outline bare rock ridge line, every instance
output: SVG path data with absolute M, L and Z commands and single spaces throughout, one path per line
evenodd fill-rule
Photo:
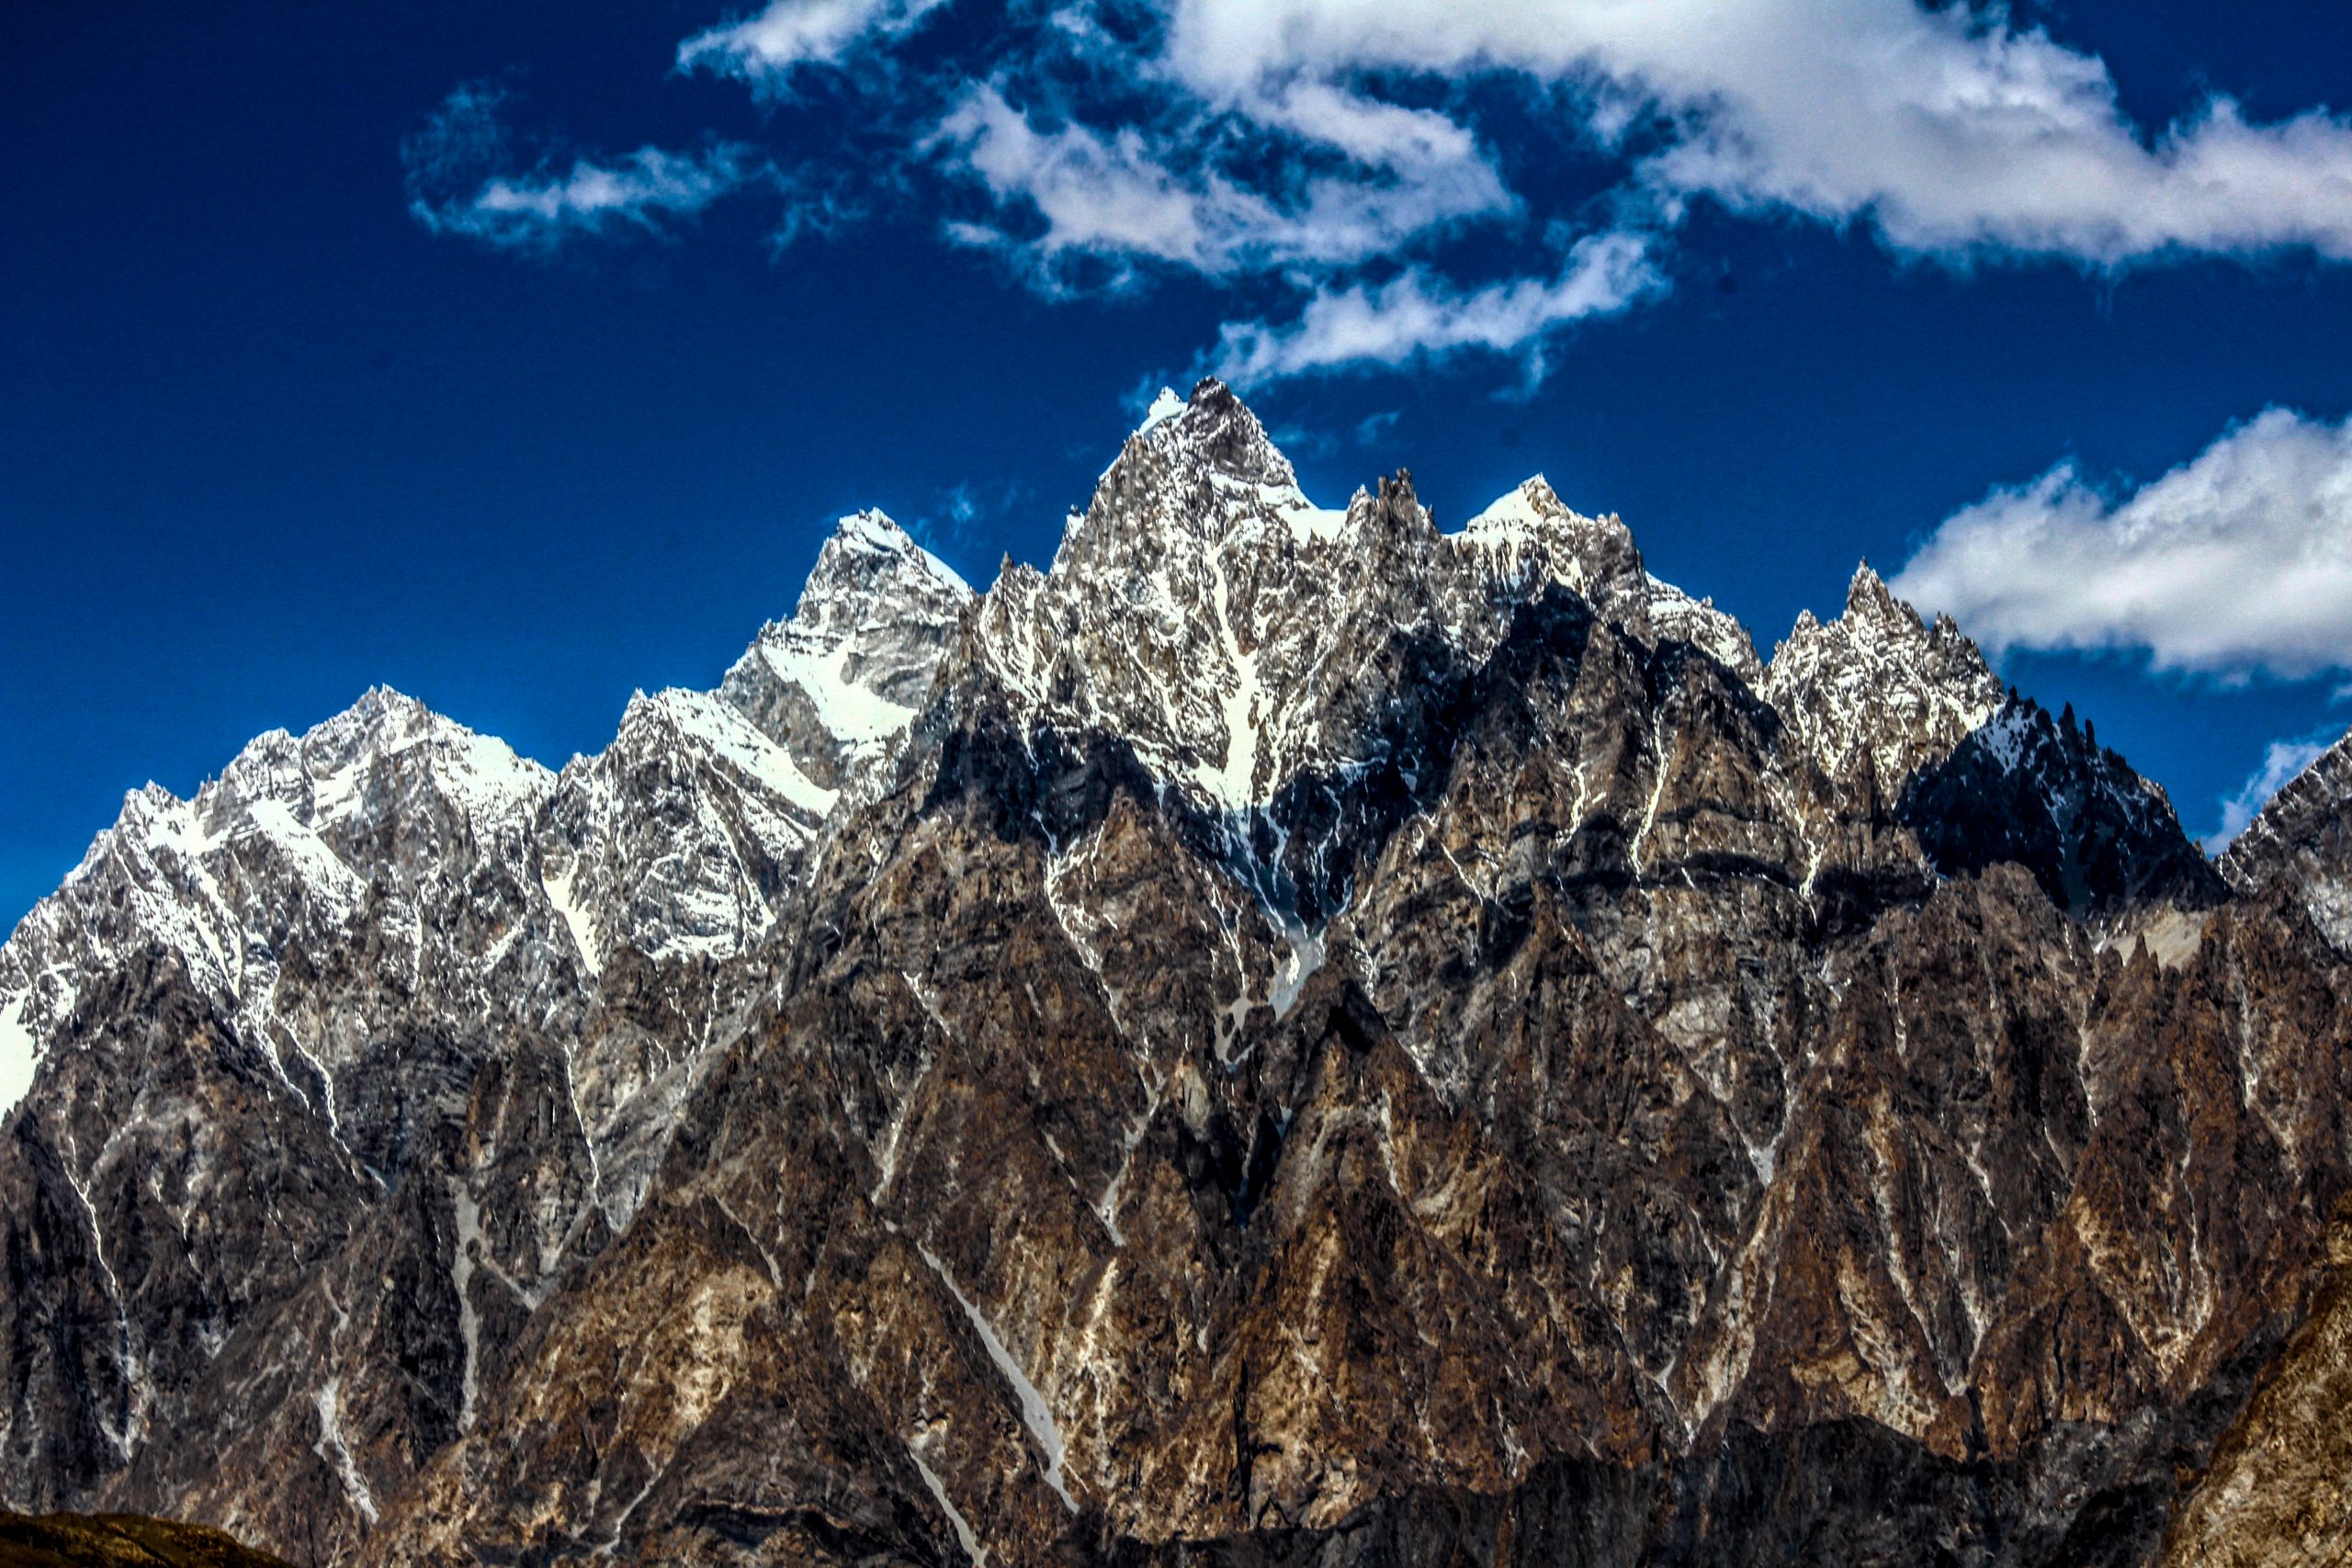
M 607 750 L 553 773 L 386 691 L 303 736 L 262 736 L 188 802 L 145 789 L 0 951 L 0 1025 L 40 1053 L 0 1140 L 0 1506 L 160 1514 L 209 1522 L 296 1562 L 364 1563 L 1758 1562 L 2018 1564 L 2327 1561 L 2324 1453 L 2342 1372 L 2341 1203 L 2352 1183 L 2352 879 L 2343 747 L 2287 789 L 2217 868 L 2183 834 L 2165 795 L 2075 719 L 2008 691 L 1950 621 L 1924 622 L 1863 568 L 1835 620 L 1805 616 L 1766 660 L 1733 618 L 1650 575 L 1623 523 L 1572 512 L 1540 478 L 1443 533 L 1400 474 L 1322 509 L 1246 407 L 1214 381 L 1154 405 L 1042 571 L 1012 562 L 978 594 L 878 513 L 844 520 L 789 619 L 766 626 L 714 691 L 637 697 Z

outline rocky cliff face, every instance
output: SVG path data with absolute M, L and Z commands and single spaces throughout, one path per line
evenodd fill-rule
M 1864 569 L 1836 621 L 1804 618 L 1767 664 L 1731 618 L 1650 576 L 1620 522 L 1575 514 L 1538 479 L 1448 535 L 1398 477 L 1322 510 L 1232 394 L 1208 382 L 1132 436 L 1045 572 L 1012 565 L 978 597 L 879 518 L 844 523 L 791 622 L 767 628 L 715 694 L 639 698 L 609 750 L 550 775 L 386 694 L 303 739 L 266 737 L 191 804 L 145 793 L 0 954 L 0 1015 L 47 1046 L 0 1151 L 2 1502 L 180 1512 L 335 1562 L 2143 1562 L 2214 1509 L 2232 1456 L 2257 1451 L 2289 1375 L 2330 1332 L 2329 1228 L 2352 1174 L 2344 971 L 2311 852 L 2224 881 L 2183 836 L 2162 793 L 2079 727 L 2006 691 L 1956 627 L 1925 625 Z M 2334 816 L 2290 791 L 2278 841 L 2319 844 Z

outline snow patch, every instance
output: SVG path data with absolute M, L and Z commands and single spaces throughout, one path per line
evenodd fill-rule
M 22 991 L 0 1006 L 0 1116 L 15 1107 L 28 1089 L 33 1079 L 40 1045 L 22 1020 L 31 993 Z
M 1281 929 L 1289 949 L 1288 958 L 1269 988 L 1268 1003 L 1278 1020 L 1286 1016 L 1294 1007 L 1307 980 L 1322 967 L 1326 956 L 1323 934 L 1310 931 L 1294 917 L 1282 921 Z
M 1229 585 L 1222 555 L 1211 558 L 1213 602 L 1222 650 L 1232 671 L 1231 685 L 1220 685 L 1219 703 L 1227 738 L 1223 763 L 1216 768 L 1202 763 L 1195 775 L 1212 798 L 1232 809 L 1251 802 L 1260 746 L 1261 713 L 1273 705 L 1260 677 L 1257 653 L 1243 651 L 1235 625 Z
M 2032 738 L 2032 710 L 2024 704 L 2007 705 L 1996 716 L 1977 731 L 1983 750 L 2006 773 L 2013 774 L 2018 772 Z
M 1136 434 L 1140 434 L 1182 413 L 1188 406 L 1186 400 L 1171 388 L 1162 387 L 1153 400 Z
M 1024 1421 L 1047 1461 L 1044 1478 L 1072 1514 L 1079 1509 L 1064 1481 L 1065 1446 L 1044 1396 L 1013 1359 L 984 1314 L 960 1289 L 937 1257 L 918 1242 L 917 1250 L 964 1311 L 990 1358 L 1016 1393 Z
M 1462 531 L 1466 536 L 1492 538 L 1532 537 L 1543 531 L 1547 518 L 1536 497 L 1551 495 L 1547 480 L 1540 473 L 1497 500 L 1465 524 Z
M 483 1239 L 479 1205 L 463 1179 L 452 1179 L 449 1185 L 455 1221 L 455 1234 L 450 1269 L 452 1283 L 458 1296 L 460 1335 L 464 1355 L 461 1375 L 461 1399 L 458 1426 L 461 1432 L 470 1430 L 479 1393 L 480 1318 L 469 1292 L 475 1267 L 474 1249 Z
M 368 1486 L 355 1461 L 345 1438 L 340 1418 L 340 1376 L 329 1378 L 319 1389 L 315 1401 L 321 1429 L 320 1438 L 313 1446 L 313 1451 L 334 1467 L 348 1497 L 373 1528 L 379 1515 Z
M 761 656 L 779 680 L 797 687 L 810 704 L 820 725 L 838 740 L 854 747 L 871 749 L 903 731 L 914 717 L 914 710 L 894 703 L 849 679 L 845 669 L 854 650 L 846 645 L 822 651 L 772 641 L 760 646 Z
M 578 868 L 576 859 L 559 879 L 542 872 L 541 886 L 569 931 L 582 965 L 592 977 L 600 976 L 603 960 L 596 940 L 593 916 L 578 903 L 573 893 Z
M 760 731 L 729 705 L 708 694 L 671 689 L 650 700 L 659 705 L 678 730 L 772 793 L 819 818 L 831 811 L 838 794 L 813 782 L 794 762 L 788 751 Z
M 960 1546 L 975 1568 L 986 1568 L 989 1555 L 988 1550 L 980 1544 L 969 1521 L 950 1498 L 940 1477 L 933 1471 L 919 1450 L 910 1443 L 908 1450 L 921 1477 L 947 1517 Z
M 1328 544 L 1340 542 L 1349 536 L 1351 514 L 1347 510 L 1317 507 L 1301 498 L 1279 506 L 1278 514 L 1295 536 Z
M 310 826 L 300 820 L 284 802 L 266 798 L 248 801 L 244 811 L 254 830 L 289 861 L 306 887 L 323 897 L 345 915 L 356 908 L 365 895 L 361 879 Z

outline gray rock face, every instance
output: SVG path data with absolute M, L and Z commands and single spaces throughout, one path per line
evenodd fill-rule
M 638 1205 L 701 1055 L 741 1024 L 763 975 L 745 956 L 769 937 L 841 790 L 911 716 L 893 701 L 934 666 L 969 593 L 885 518 L 851 518 L 824 548 L 797 616 L 761 634 L 810 661 L 820 707 L 760 710 L 748 686 L 637 697 L 608 750 L 554 773 L 381 689 L 305 736 L 264 735 L 187 803 L 150 784 L 0 951 L 0 1024 L 45 1047 L 39 1081 L 10 1123 L 46 1184 L 0 1221 L 38 1255 L 0 1301 L 13 1340 L 1 1434 L 18 1502 L 41 1508 L 113 1489 L 166 1510 L 206 1506 L 284 1534 L 318 1506 L 355 1540 L 384 1490 L 462 1427 L 490 1363 L 574 1255 L 592 1255 Z M 250 1497 L 237 1490 L 291 1453 L 322 1464 L 325 1486 Z M 149 1247 L 160 1213 L 187 1256 L 166 1271 L 115 1268 L 125 1247 Z M 189 1083 L 159 1111 L 154 1053 L 167 1049 Z M 239 1359 L 240 1334 L 266 1337 L 266 1375 Z M 212 1461 L 234 1443 L 253 1460 L 245 1482 Z
M 0 954 L 0 1015 L 50 1043 L 0 1142 L 0 1503 L 132 1507 L 209 1518 L 300 1559 L 393 1562 L 2143 1562 L 2324 1280 L 2313 1262 L 2352 1169 L 2343 963 L 2311 908 L 2312 855 L 2222 883 L 2153 786 L 2075 726 L 2007 693 L 1951 624 L 1924 625 L 1865 569 L 1835 622 L 1804 618 L 1767 665 L 1730 617 L 1650 577 L 1622 523 L 1574 513 L 1539 479 L 1443 534 L 1400 476 L 1322 510 L 1230 392 L 1208 382 L 1131 437 L 1045 573 L 1012 565 L 978 598 L 881 520 L 844 523 L 791 621 L 767 628 L 715 694 L 640 697 L 608 750 L 551 775 L 386 694 L 300 740 L 266 737 L 193 804 L 147 793 Z M 2318 843 L 2329 813 L 2282 795 L 2276 840 Z
M 2337 742 L 2281 789 L 2231 845 L 2221 860 L 2221 871 L 2233 886 L 2250 891 L 2278 887 L 2301 898 L 2313 919 L 2339 951 L 2352 952 L 2352 738 Z

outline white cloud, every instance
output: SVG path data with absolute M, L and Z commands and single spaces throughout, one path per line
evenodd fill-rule
M 428 181 L 416 210 L 432 226 L 512 246 L 686 217 L 757 170 L 793 201 L 779 239 L 888 206 L 927 203 L 947 242 L 998 251 L 1041 293 L 1123 288 L 1173 272 L 1289 296 L 1295 318 L 1229 321 L 1217 353 L 1257 377 L 1401 364 L 1475 347 L 1511 355 L 1540 376 L 1547 336 L 1564 321 L 1623 307 L 1612 292 L 1512 260 L 1532 235 L 1555 231 L 1610 244 L 1645 233 L 1644 294 L 1693 201 L 1870 229 L 1894 252 L 1954 265 L 2037 258 L 2106 269 L 2194 255 L 2245 258 L 2300 249 L 2325 261 L 2352 261 L 2352 120 L 2317 109 L 2257 124 L 2229 96 L 2209 95 L 2167 126 L 2135 122 L 2100 57 L 2018 21 L 2004 0 L 1012 0 L 968 40 L 943 27 L 921 54 L 895 53 L 947 0 L 766 0 L 681 42 L 677 64 L 741 78 L 763 97 L 789 98 L 806 71 L 830 65 L 843 95 L 795 128 L 803 143 L 789 180 L 741 149 L 494 166 L 469 182 Z M 1565 158 L 1598 161 L 1603 192 L 1537 202 L 1504 172 Z M 1532 87 L 1498 115 L 1495 85 Z
M 1062 253 L 1076 252 L 1122 259 L 1145 258 L 1213 273 L 1231 266 L 1227 238 L 1237 227 L 1273 216 L 1255 197 L 1214 176 L 1190 187 L 1159 162 L 1139 130 L 1131 127 L 1109 134 L 1074 124 L 1041 132 L 993 86 L 973 88 L 941 125 L 938 134 L 1001 206 L 1026 201 L 1046 227 L 1038 238 L 1019 242 L 998 227 L 970 223 L 955 225 L 950 233 L 960 242 L 1022 251 L 1048 274 Z
M 2275 795 L 2332 746 L 2339 737 L 2333 731 L 2271 742 L 2262 763 L 2235 793 L 2222 800 L 2220 828 L 2202 840 L 2210 852 L 2218 855 L 2229 847 Z
M 1105 132 L 1071 119 L 1043 130 L 993 84 L 966 93 L 931 139 L 956 168 L 978 180 L 1003 218 L 1034 220 L 1041 231 L 1018 239 L 1002 225 L 956 225 L 954 237 L 1010 250 L 1030 265 L 1044 282 L 1059 285 L 1061 261 L 1076 253 L 1124 266 L 1145 260 L 1215 276 L 1294 266 L 1347 266 L 1386 254 L 1418 235 L 1464 220 L 1509 212 L 1514 200 L 1470 133 L 1439 114 L 1388 105 L 1318 85 L 1305 85 L 1262 106 L 1266 124 L 1350 164 L 1346 170 L 1288 180 L 1280 198 L 1262 193 L 1199 154 L 1216 141 L 1212 128 L 1194 117 L 1181 132 L 1130 124 Z
M 1453 288 L 1414 268 L 1377 286 L 1358 284 L 1314 295 L 1296 320 L 1281 325 L 1255 322 L 1225 327 L 1215 359 L 1216 373 L 1242 389 L 1290 376 L 1442 358 L 1470 351 L 1532 355 L 1530 374 L 1541 376 L 1541 342 L 1550 333 L 1582 319 L 1615 313 L 1664 287 L 1642 235 L 1611 232 L 1589 237 L 1574 246 L 1559 276 L 1547 279 L 1518 279 L 1467 290 Z
M 649 146 L 610 161 L 576 158 L 561 170 L 544 163 L 527 171 L 514 171 L 512 146 L 497 116 L 503 96 L 492 88 L 470 85 L 455 90 L 422 130 L 402 143 L 411 211 L 428 230 L 511 249 L 549 249 L 574 236 L 603 234 L 618 229 L 660 233 L 669 220 L 692 218 L 727 193 L 766 172 L 766 165 L 752 150 L 736 144 L 716 144 L 695 154 L 677 154 Z
M 1947 611 L 1991 649 L 2145 649 L 2158 667 L 2239 678 L 2263 671 L 2291 678 L 2352 666 L 2352 430 L 2274 409 L 2227 433 L 2192 461 L 2126 497 L 2111 501 L 2064 464 L 2025 487 L 1998 491 L 1944 522 L 1894 579 L 1894 591 L 1924 609 Z
M 832 62 L 870 38 L 888 39 L 907 32 L 944 0 L 772 0 L 758 15 L 705 30 L 684 40 L 677 52 L 680 69 L 705 68 L 742 78 L 767 91 L 780 91 L 793 71 L 805 64 Z
M 2029 253 L 2106 265 L 2177 252 L 2244 254 L 2306 244 L 2332 259 L 2352 259 L 2352 123 L 2316 111 L 2258 127 L 2221 97 L 2153 137 L 2128 118 L 2103 62 L 2009 21 L 2002 8 L 1962 3 L 1928 10 L 1909 0 L 1172 0 L 1167 66 L 1201 94 L 1240 104 L 1283 82 L 1337 80 L 1369 69 L 1448 75 L 1498 70 L 1601 89 L 1587 131 L 1611 141 L 1628 126 L 1627 99 L 1645 100 L 1674 130 L 1635 172 L 1670 216 L 1684 198 L 1708 193 L 1738 209 L 1781 209 L 1836 222 L 1866 219 L 1898 250 L 1938 254 Z
M 491 177 L 462 201 L 416 204 L 416 216 L 436 231 L 459 233 L 504 247 L 549 245 L 571 235 L 602 233 L 618 226 L 657 232 L 665 218 L 693 216 L 744 180 L 747 164 L 739 149 L 719 148 L 696 156 L 684 156 L 648 147 L 606 164 L 577 159 L 567 172 Z

